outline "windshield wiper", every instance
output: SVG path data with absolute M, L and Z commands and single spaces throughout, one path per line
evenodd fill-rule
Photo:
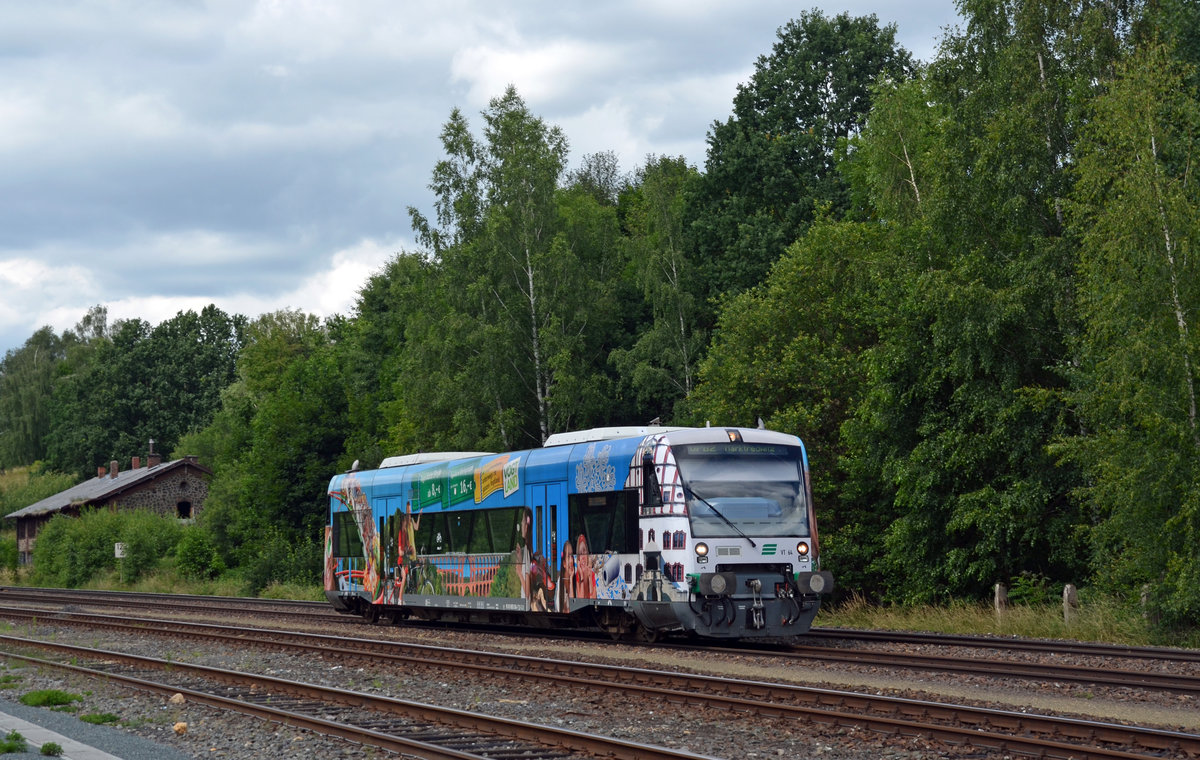
M 704 504 L 726 524 L 749 542 L 752 548 L 758 548 L 753 540 L 718 510 L 715 506 L 705 499 L 697 494 L 691 487 L 687 487 L 687 491 L 697 500 Z

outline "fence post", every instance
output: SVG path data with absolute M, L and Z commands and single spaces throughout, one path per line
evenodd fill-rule
M 1001 616 L 1008 606 L 1008 598 L 1007 587 L 1001 583 L 996 583 L 994 589 L 994 608 L 997 616 Z
M 1159 623 L 1158 615 L 1152 612 L 1150 605 L 1151 599 L 1151 585 L 1148 583 L 1143 585 L 1141 589 L 1140 600 L 1143 618 L 1153 624 Z
M 1078 606 L 1077 590 L 1073 584 L 1067 584 L 1064 586 L 1062 598 L 1064 622 L 1067 625 L 1071 625 L 1073 612 Z

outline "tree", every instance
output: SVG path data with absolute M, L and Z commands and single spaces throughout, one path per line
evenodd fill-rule
M 61 338 L 47 326 L 36 331 L 20 349 L 8 351 L 0 365 L 0 468 L 34 463 L 46 457 L 46 438 L 51 426 L 50 405 L 54 377 L 75 337 L 67 331 Z
M 1081 145 L 1071 219 L 1081 243 L 1080 299 L 1084 328 L 1079 337 L 1079 360 L 1072 396 L 1083 421 L 1083 432 L 1066 443 L 1063 450 L 1083 464 L 1088 474 L 1086 495 L 1099 521 L 1095 532 L 1094 559 L 1096 574 L 1112 588 L 1133 592 L 1143 583 L 1153 584 L 1155 605 L 1168 624 L 1194 623 L 1200 616 L 1200 405 L 1200 341 L 1194 316 L 1200 308 L 1200 274 L 1193 254 L 1200 239 L 1200 184 L 1195 175 L 1195 160 L 1200 151 L 1200 98 L 1196 86 L 1196 68 L 1175 58 L 1172 49 L 1152 38 L 1138 48 L 1098 100 Z
M 847 448 L 847 485 L 859 514 L 885 506 L 895 515 L 886 531 L 878 577 L 885 581 L 884 595 L 905 602 L 985 594 L 992 584 L 1026 571 L 1060 581 L 1077 580 L 1086 570 L 1085 517 L 1075 496 L 1079 472 L 1049 454 L 1048 443 L 1071 430 L 1076 421 L 1061 397 L 1070 341 L 1077 324 L 1073 307 L 1075 246 L 1064 234 L 1064 206 L 1070 192 L 1075 126 L 1112 57 L 1114 25 L 1096 19 L 1113 8 L 1055 0 L 1015 4 L 990 0 L 963 2 L 966 30 L 946 36 L 939 57 L 927 67 L 921 84 L 903 84 L 885 96 L 853 150 L 857 200 L 872 203 L 854 213 L 892 225 L 909 225 L 909 246 L 895 257 L 904 264 L 886 297 L 889 308 L 878 324 L 879 343 L 863 353 L 870 382 L 843 433 Z
M 90 312 L 80 330 L 93 335 L 87 350 L 67 360 L 53 390 L 51 410 L 53 436 L 47 450 L 48 461 L 57 469 L 88 475 L 96 465 L 126 458 L 155 439 L 161 451 L 171 451 L 184 433 L 205 427 L 219 408 L 221 391 L 233 380 L 236 359 L 241 346 L 245 317 L 229 316 L 211 304 L 199 313 L 183 312 L 153 328 L 142 320 L 121 321 L 107 329 L 97 313 Z
M 316 537 L 327 510 L 326 484 L 345 452 L 348 395 L 339 355 L 329 336 L 335 329 L 311 315 L 289 309 L 262 315 L 245 326 L 246 342 L 237 360 L 237 379 L 221 395 L 222 404 L 211 425 L 181 441 L 215 471 L 201 519 L 225 565 L 237 568 L 258 588 L 274 580 L 295 580 L 304 562 L 315 558 Z M 308 574 L 317 572 L 313 561 Z
M 895 44 L 895 25 L 880 27 L 874 15 L 854 18 L 844 13 L 829 19 L 819 11 L 810 11 L 781 28 L 770 56 L 759 57 L 751 81 L 738 87 L 730 119 L 715 123 L 709 133 L 706 169 L 689 210 L 689 220 L 696 242 L 697 260 L 703 262 L 707 296 L 743 291 L 761 281 L 771 265 L 825 206 L 837 217 L 847 206 L 846 186 L 836 169 L 838 144 L 858 132 L 871 106 L 871 85 L 882 79 L 906 79 L 912 66 L 910 54 Z
M 697 365 L 703 352 L 705 335 L 697 325 L 698 278 L 696 263 L 689 257 L 684 227 L 684 208 L 687 191 L 699 180 L 699 173 L 681 157 L 675 158 L 650 156 L 623 197 L 626 254 L 636 274 L 642 297 L 650 307 L 649 324 L 640 327 L 633 347 L 615 350 L 613 357 L 615 364 L 631 385 L 641 407 L 657 411 L 656 416 L 669 415 L 677 403 L 689 397 L 696 383 Z
M 412 353 L 413 327 L 431 310 L 431 295 L 436 288 L 436 267 L 421 255 L 401 252 L 388 261 L 380 271 L 371 275 L 359 292 L 354 316 L 348 324 L 344 340 L 338 341 L 338 351 L 348 394 L 349 427 L 346 444 L 347 466 L 356 459 L 365 467 L 375 466 L 388 454 L 410 446 L 420 448 L 421 444 L 404 436 L 393 436 L 391 429 L 411 430 L 415 427 L 407 421 L 405 405 L 397 401 L 397 386 L 420 379 L 406 370 L 406 360 Z
M 482 139 L 475 139 L 457 110 L 441 132 L 447 157 L 436 165 L 431 187 L 436 193 L 437 226 L 410 208 L 417 237 L 430 248 L 441 286 L 431 296 L 442 309 L 413 324 L 422 334 L 413 347 L 431 384 L 416 395 L 433 404 L 420 407 L 451 421 L 454 439 L 504 449 L 540 443 L 553 430 L 591 415 L 604 382 L 596 375 L 596 356 L 587 347 L 603 345 L 602 330 L 612 288 L 605 278 L 621 273 L 611 256 L 617 231 L 615 211 L 602 203 L 609 174 L 596 160 L 587 185 L 560 191 L 568 147 L 562 132 L 534 116 L 512 87 L 485 109 Z
M 863 590 L 877 589 L 881 580 L 871 568 L 883 550 L 880 538 L 894 513 L 888 505 L 856 503 L 843 472 L 848 451 L 840 432 L 869 383 L 864 352 L 877 343 L 876 327 L 893 294 L 888 285 L 896 279 L 897 253 L 913 243 L 905 227 L 891 228 L 872 223 L 817 221 L 779 260 L 764 283 L 728 300 L 720 313 L 711 348 L 700 367 L 700 381 L 690 403 L 696 423 L 755 425 L 760 418 L 768 428 L 797 433 L 805 443 L 813 476 L 813 492 L 821 528 L 823 562 L 836 569 L 842 587 Z

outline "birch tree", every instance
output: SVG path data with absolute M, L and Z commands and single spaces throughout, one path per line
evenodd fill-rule
M 569 153 L 563 131 L 534 115 L 512 86 L 483 111 L 482 136 L 475 137 L 457 110 L 441 133 L 446 157 L 437 164 L 431 186 L 436 195 L 434 223 L 410 208 L 418 238 L 430 249 L 440 283 L 437 312 L 415 322 L 423 332 L 412 349 L 423 358 L 419 370 L 436 379 L 418 397 L 434 401 L 438 416 L 451 419 L 458 445 L 510 448 L 541 443 L 550 433 L 567 425 L 591 423 L 587 410 L 597 409 L 596 356 L 608 357 L 599 336 L 605 312 L 613 309 L 606 280 L 618 275 L 613 255 L 617 230 L 615 212 L 603 205 L 613 194 L 580 185 L 574 193 L 560 187 Z M 590 170 L 579 176 L 601 176 Z
M 1200 150 L 1200 107 L 1193 68 L 1179 62 L 1165 45 L 1151 44 L 1136 52 L 1098 103 L 1080 152 L 1074 223 L 1081 240 L 1080 299 L 1084 321 L 1075 396 L 1087 428 L 1070 449 L 1084 462 L 1090 475 L 1088 495 L 1100 521 L 1094 546 L 1099 575 L 1127 588 L 1153 583 L 1161 612 L 1178 622 L 1200 619 L 1200 429 L 1196 413 L 1200 347 L 1195 320 L 1200 308 L 1200 271 L 1196 258 L 1200 235 L 1200 185 L 1196 173 Z

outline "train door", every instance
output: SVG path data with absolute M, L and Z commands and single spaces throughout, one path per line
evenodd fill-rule
M 559 604 L 561 597 L 558 587 L 562 580 L 562 544 L 560 536 L 565 542 L 567 535 L 566 498 L 564 483 L 548 484 L 546 497 L 547 507 L 547 518 L 546 565 L 549 578 L 554 582 L 555 592 L 550 603 L 551 609 L 563 612 L 570 611 Z
M 532 534 L 530 543 L 529 592 L 530 610 L 542 612 L 554 610 L 555 573 L 553 567 L 554 546 L 557 539 L 557 527 L 555 523 L 555 514 L 559 500 L 556 495 L 557 486 L 533 485 L 529 487 L 530 506 L 532 511 Z

